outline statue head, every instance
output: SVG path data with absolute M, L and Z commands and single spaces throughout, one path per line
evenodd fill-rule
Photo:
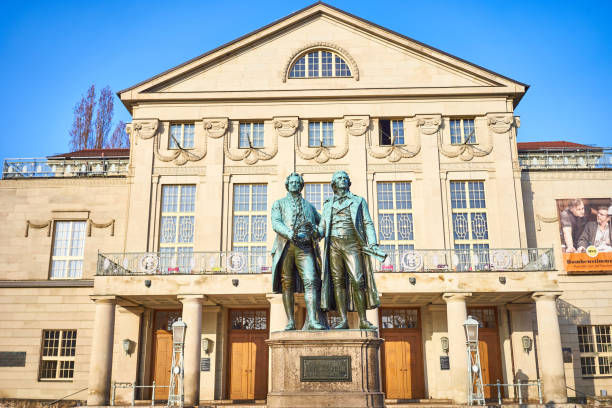
M 332 190 L 336 193 L 338 189 L 344 189 L 348 191 L 351 185 L 350 179 L 348 175 L 345 171 L 341 170 L 335 172 L 332 177 L 331 184 Z
M 294 193 L 300 193 L 303 188 L 304 184 L 304 181 L 302 177 L 299 173 L 293 172 L 286 178 L 285 185 L 287 191 Z

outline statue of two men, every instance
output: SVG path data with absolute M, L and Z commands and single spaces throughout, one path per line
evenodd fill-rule
M 320 330 L 328 327 L 323 312 L 337 310 L 342 320 L 333 329 L 348 329 L 347 312 L 355 310 L 359 317 L 359 329 L 376 329 L 366 318 L 366 310 L 378 307 L 380 303 L 372 271 L 371 256 L 383 261 L 386 255 L 378 248 L 375 231 L 365 199 L 349 192 L 351 183 L 347 173 L 341 170 L 333 174 L 331 185 L 334 195 L 324 203 L 321 217 L 312 205 L 300 196 L 304 181 L 298 173 L 289 174 L 285 183 L 288 193 L 286 197 L 276 201 L 273 205 L 271 214 L 272 226 L 277 235 L 272 251 L 273 261 L 273 293 L 282 293 L 283 302 L 288 319 L 286 330 L 295 330 L 294 309 L 294 293 L 304 291 L 307 314 L 303 330 Z M 319 252 L 318 242 L 321 238 L 325 239 L 323 257 Z

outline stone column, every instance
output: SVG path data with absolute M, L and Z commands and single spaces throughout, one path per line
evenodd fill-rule
M 283 331 L 287 325 L 288 321 L 284 308 L 281 294 L 268 293 L 266 296 L 267 299 L 270 304 L 270 320 L 269 324 L 270 332 L 277 331 Z
M 471 296 L 471 293 L 444 293 L 443 298 L 447 304 L 447 323 L 449 343 L 450 380 L 450 392 L 456 404 L 466 404 L 468 400 L 467 351 L 465 333 L 463 325 L 467 317 L 466 301 L 466 297 Z
M 90 296 L 95 303 L 95 315 L 93 337 L 90 362 L 87 405 L 94 406 L 99 406 L 108 405 L 109 400 L 112 360 L 114 335 L 115 303 L 116 300 L 114 296 Z
M 183 305 L 182 314 L 182 319 L 187 326 L 185 334 L 184 355 L 184 401 L 185 405 L 199 405 L 199 399 L 200 371 L 201 347 L 202 311 L 202 301 L 206 299 L 204 295 L 179 295 L 178 298 Z
M 540 344 L 539 351 L 540 369 L 542 374 L 544 403 L 566 403 L 567 399 L 567 394 L 561 343 L 561 338 L 556 305 L 556 300 L 563 292 L 535 292 L 532 296 L 535 301 L 536 306 L 538 335 Z

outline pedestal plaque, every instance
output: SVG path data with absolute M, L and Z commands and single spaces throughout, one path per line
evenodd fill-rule
M 345 407 L 369 407 L 382 408 L 384 404 L 384 395 L 381 391 L 380 378 L 379 349 L 382 341 L 374 330 L 330 330 L 328 331 L 288 331 L 272 332 L 267 342 L 270 349 L 271 362 L 270 381 L 271 389 L 268 394 L 267 403 L 268 408 Z

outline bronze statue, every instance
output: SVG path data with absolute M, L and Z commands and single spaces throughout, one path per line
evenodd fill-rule
M 343 171 L 338 171 L 333 174 L 331 185 L 335 194 L 324 203 L 321 220 L 318 229 L 318 235 L 325 237 L 321 299 L 321 307 L 323 311 L 338 310 L 342 320 L 334 329 L 348 329 L 347 310 L 356 310 L 360 320 L 359 329 L 376 329 L 376 327 L 366 319 L 366 310 L 378 307 L 380 302 L 376 287 L 370 258 L 374 257 L 383 262 L 386 256 L 377 245 L 376 234 L 366 201 L 361 197 L 352 194 L 349 190 L 351 184 L 348 174 Z
M 285 330 L 295 330 L 294 309 L 294 292 L 303 292 L 307 311 L 307 315 L 303 330 L 317 330 L 326 329 L 327 324 L 320 310 L 320 289 L 321 285 L 320 252 L 317 242 L 318 236 L 317 226 L 321 217 L 315 207 L 303 198 L 300 193 L 304 185 L 303 178 L 297 173 L 292 173 L 287 178 L 285 184 L 288 193 L 285 197 L 274 202 L 271 212 L 272 228 L 277 234 L 272 250 L 273 263 L 272 267 L 273 293 L 282 293 L 283 303 L 288 320 Z

